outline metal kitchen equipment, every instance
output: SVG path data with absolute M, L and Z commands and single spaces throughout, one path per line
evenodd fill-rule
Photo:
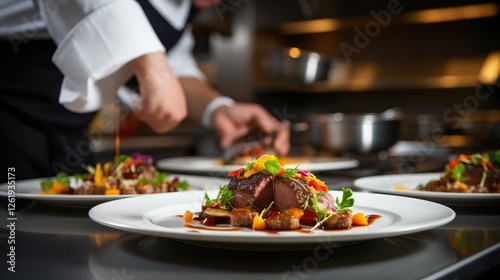
M 272 52 L 270 56 L 269 71 L 271 75 L 278 79 L 299 82 L 305 84 L 312 84 L 316 82 L 326 81 L 332 79 L 336 74 L 337 66 L 341 63 L 328 56 L 319 53 L 293 47 Z
M 399 109 L 393 108 L 380 113 L 346 114 L 342 113 L 326 114 L 311 114 L 306 117 L 307 121 L 306 127 L 309 133 L 310 144 L 317 148 L 329 150 L 336 153 L 352 153 L 361 154 L 376 153 L 387 149 L 396 143 L 399 139 L 402 115 Z M 304 129 L 304 122 L 299 125 Z M 295 128 L 300 127 L 297 124 Z

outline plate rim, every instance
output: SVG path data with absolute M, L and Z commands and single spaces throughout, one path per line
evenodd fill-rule
M 161 170 L 173 170 L 177 172 L 213 172 L 217 173 L 228 172 L 240 168 L 245 165 L 219 165 L 215 164 L 218 160 L 222 160 L 218 157 L 202 156 L 183 156 L 181 157 L 176 157 L 159 159 L 155 163 L 156 167 Z M 306 163 L 298 164 L 301 168 L 301 166 L 305 169 L 309 169 L 314 172 L 321 171 L 353 168 L 358 167 L 359 163 L 358 159 L 343 157 L 312 157 L 298 156 L 292 157 L 290 158 L 319 159 L 332 160 L 328 161 L 313 163 Z M 192 166 L 189 168 L 182 168 L 183 164 L 178 163 L 188 161 L 210 161 L 215 163 L 208 167 L 200 167 Z M 285 164 L 285 167 L 290 168 L 294 168 L 297 164 Z M 336 167 L 332 167 L 333 164 L 337 165 Z
M 450 222 L 455 218 L 456 214 L 451 208 L 434 202 L 413 198 L 382 194 L 364 193 L 355 193 L 355 198 L 368 197 L 371 199 L 383 198 L 393 200 L 403 200 L 410 201 L 415 204 L 422 204 L 440 210 L 441 215 L 438 217 L 428 214 L 429 218 L 428 221 L 406 225 L 404 221 L 409 218 L 408 213 L 404 216 L 397 219 L 397 223 L 388 226 L 376 232 L 363 232 L 363 228 L 358 228 L 342 231 L 316 231 L 312 234 L 300 234 L 282 235 L 278 237 L 273 235 L 248 236 L 248 233 L 244 233 L 244 238 L 239 234 L 227 234 L 227 232 L 207 233 L 203 235 L 194 232 L 190 233 L 187 228 L 183 231 L 178 231 L 157 225 L 147 221 L 144 215 L 146 212 L 160 208 L 153 206 L 158 201 L 149 201 L 149 206 L 141 206 L 141 213 L 130 213 L 124 214 L 128 219 L 121 219 L 119 214 L 110 213 L 107 208 L 130 209 L 134 206 L 140 205 L 145 198 L 137 197 L 129 198 L 107 202 L 95 206 L 89 210 L 89 217 L 96 222 L 103 225 L 117 229 L 135 233 L 169 238 L 193 242 L 225 242 L 245 244 L 270 244 L 274 243 L 279 244 L 297 243 L 304 244 L 317 243 L 319 238 L 327 238 L 329 242 L 338 242 L 367 240 L 402 235 L 423 231 L 438 227 L 446 224 Z M 169 194 L 160 194 L 151 199 L 158 200 Z M 170 197 L 173 199 L 180 194 L 173 193 Z M 333 194 L 339 194 L 342 192 L 336 191 L 329 191 Z M 369 205 L 358 205 L 358 207 L 373 207 Z M 129 202 L 137 204 L 124 207 Z M 358 229 L 360 229 L 359 232 L 351 233 Z M 391 211 L 386 209 L 380 209 L 384 211 Z M 105 210 L 106 214 L 101 211 Z

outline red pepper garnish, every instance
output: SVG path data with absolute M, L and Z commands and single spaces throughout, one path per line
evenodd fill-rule
M 277 176 L 277 177 L 281 178 L 283 176 L 284 172 L 284 168 L 282 167 L 280 171 Z
M 449 169 L 452 170 L 453 170 L 456 165 L 460 162 L 459 158 L 455 158 L 457 159 L 452 159 L 454 160 L 450 161 L 449 165 Z
M 308 184 L 316 190 L 322 192 L 326 192 L 328 191 L 328 187 L 322 182 L 316 179 L 311 179 Z
M 233 177 L 238 177 L 242 170 L 243 172 L 244 168 L 240 168 L 240 169 L 232 171 L 228 173 L 228 176 Z

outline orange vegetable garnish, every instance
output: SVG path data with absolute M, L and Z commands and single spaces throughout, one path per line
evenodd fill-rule
M 289 214 L 300 220 L 304 214 L 304 210 L 300 208 L 291 208 L 287 210 L 288 214 Z
M 183 221 L 186 222 L 191 222 L 193 219 L 193 213 L 188 210 L 184 213 L 183 217 Z
M 367 226 L 368 224 L 368 222 L 366 217 L 363 212 L 362 214 L 361 212 L 356 214 L 355 214 L 352 219 L 352 223 L 356 225 Z
M 53 193 L 58 194 L 62 194 L 68 191 L 68 186 L 59 182 L 54 182 L 52 185 L 51 189 Z
M 397 185 L 393 187 L 395 188 L 393 189 L 400 190 L 407 190 L 407 188 L 405 186 Z
M 252 224 L 252 229 L 257 230 L 262 230 L 266 229 L 266 224 L 263 218 L 258 215 L 254 216 Z
M 327 192 L 328 190 L 328 186 L 323 182 L 317 179 L 313 178 L 309 180 L 308 184 L 312 187 L 318 191 L 323 192 Z
M 106 189 L 104 194 L 107 195 L 118 195 L 120 194 L 120 190 L 115 188 L 108 188 L 110 189 Z

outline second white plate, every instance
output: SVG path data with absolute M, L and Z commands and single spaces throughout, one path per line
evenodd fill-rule
M 490 193 L 486 194 L 478 193 L 462 193 L 440 192 L 422 191 L 415 189 L 421 184 L 426 184 L 432 179 L 439 179 L 441 174 L 442 173 L 417 173 L 413 174 L 400 174 L 386 175 L 370 176 L 357 179 L 353 182 L 354 186 L 361 189 L 373 192 L 397 195 L 419 198 L 434 201 L 448 205 L 467 206 L 485 206 L 498 205 L 500 202 L 500 194 L 494 194 Z M 406 189 L 396 189 L 395 186 L 401 186 Z
M 35 179 L 16 181 L 14 185 L 15 187 L 15 198 L 35 200 L 52 206 L 65 207 L 87 207 L 96 205 L 96 204 L 112 200 L 138 196 L 136 195 L 59 195 L 41 194 L 41 182 L 43 179 Z M 190 186 L 190 190 L 200 190 L 219 189 L 220 186 L 229 182 L 229 179 L 214 177 L 203 176 L 185 175 L 170 174 L 169 178 L 178 177 L 180 181 L 186 180 Z M 0 196 L 8 197 L 9 186 L 5 183 L 0 185 Z
M 199 173 L 210 174 L 210 173 L 227 175 L 227 173 L 242 167 L 241 165 L 226 165 L 222 164 L 222 159 L 213 157 L 208 157 L 192 156 L 190 157 L 180 157 L 163 159 L 156 162 L 156 166 L 160 169 L 180 173 L 186 172 L 191 173 Z M 285 168 L 292 168 L 298 165 L 300 169 L 310 170 L 313 172 L 329 170 L 344 169 L 357 167 L 359 163 L 357 160 L 349 158 L 317 157 L 289 157 L 295 163 L 285 164 Z

